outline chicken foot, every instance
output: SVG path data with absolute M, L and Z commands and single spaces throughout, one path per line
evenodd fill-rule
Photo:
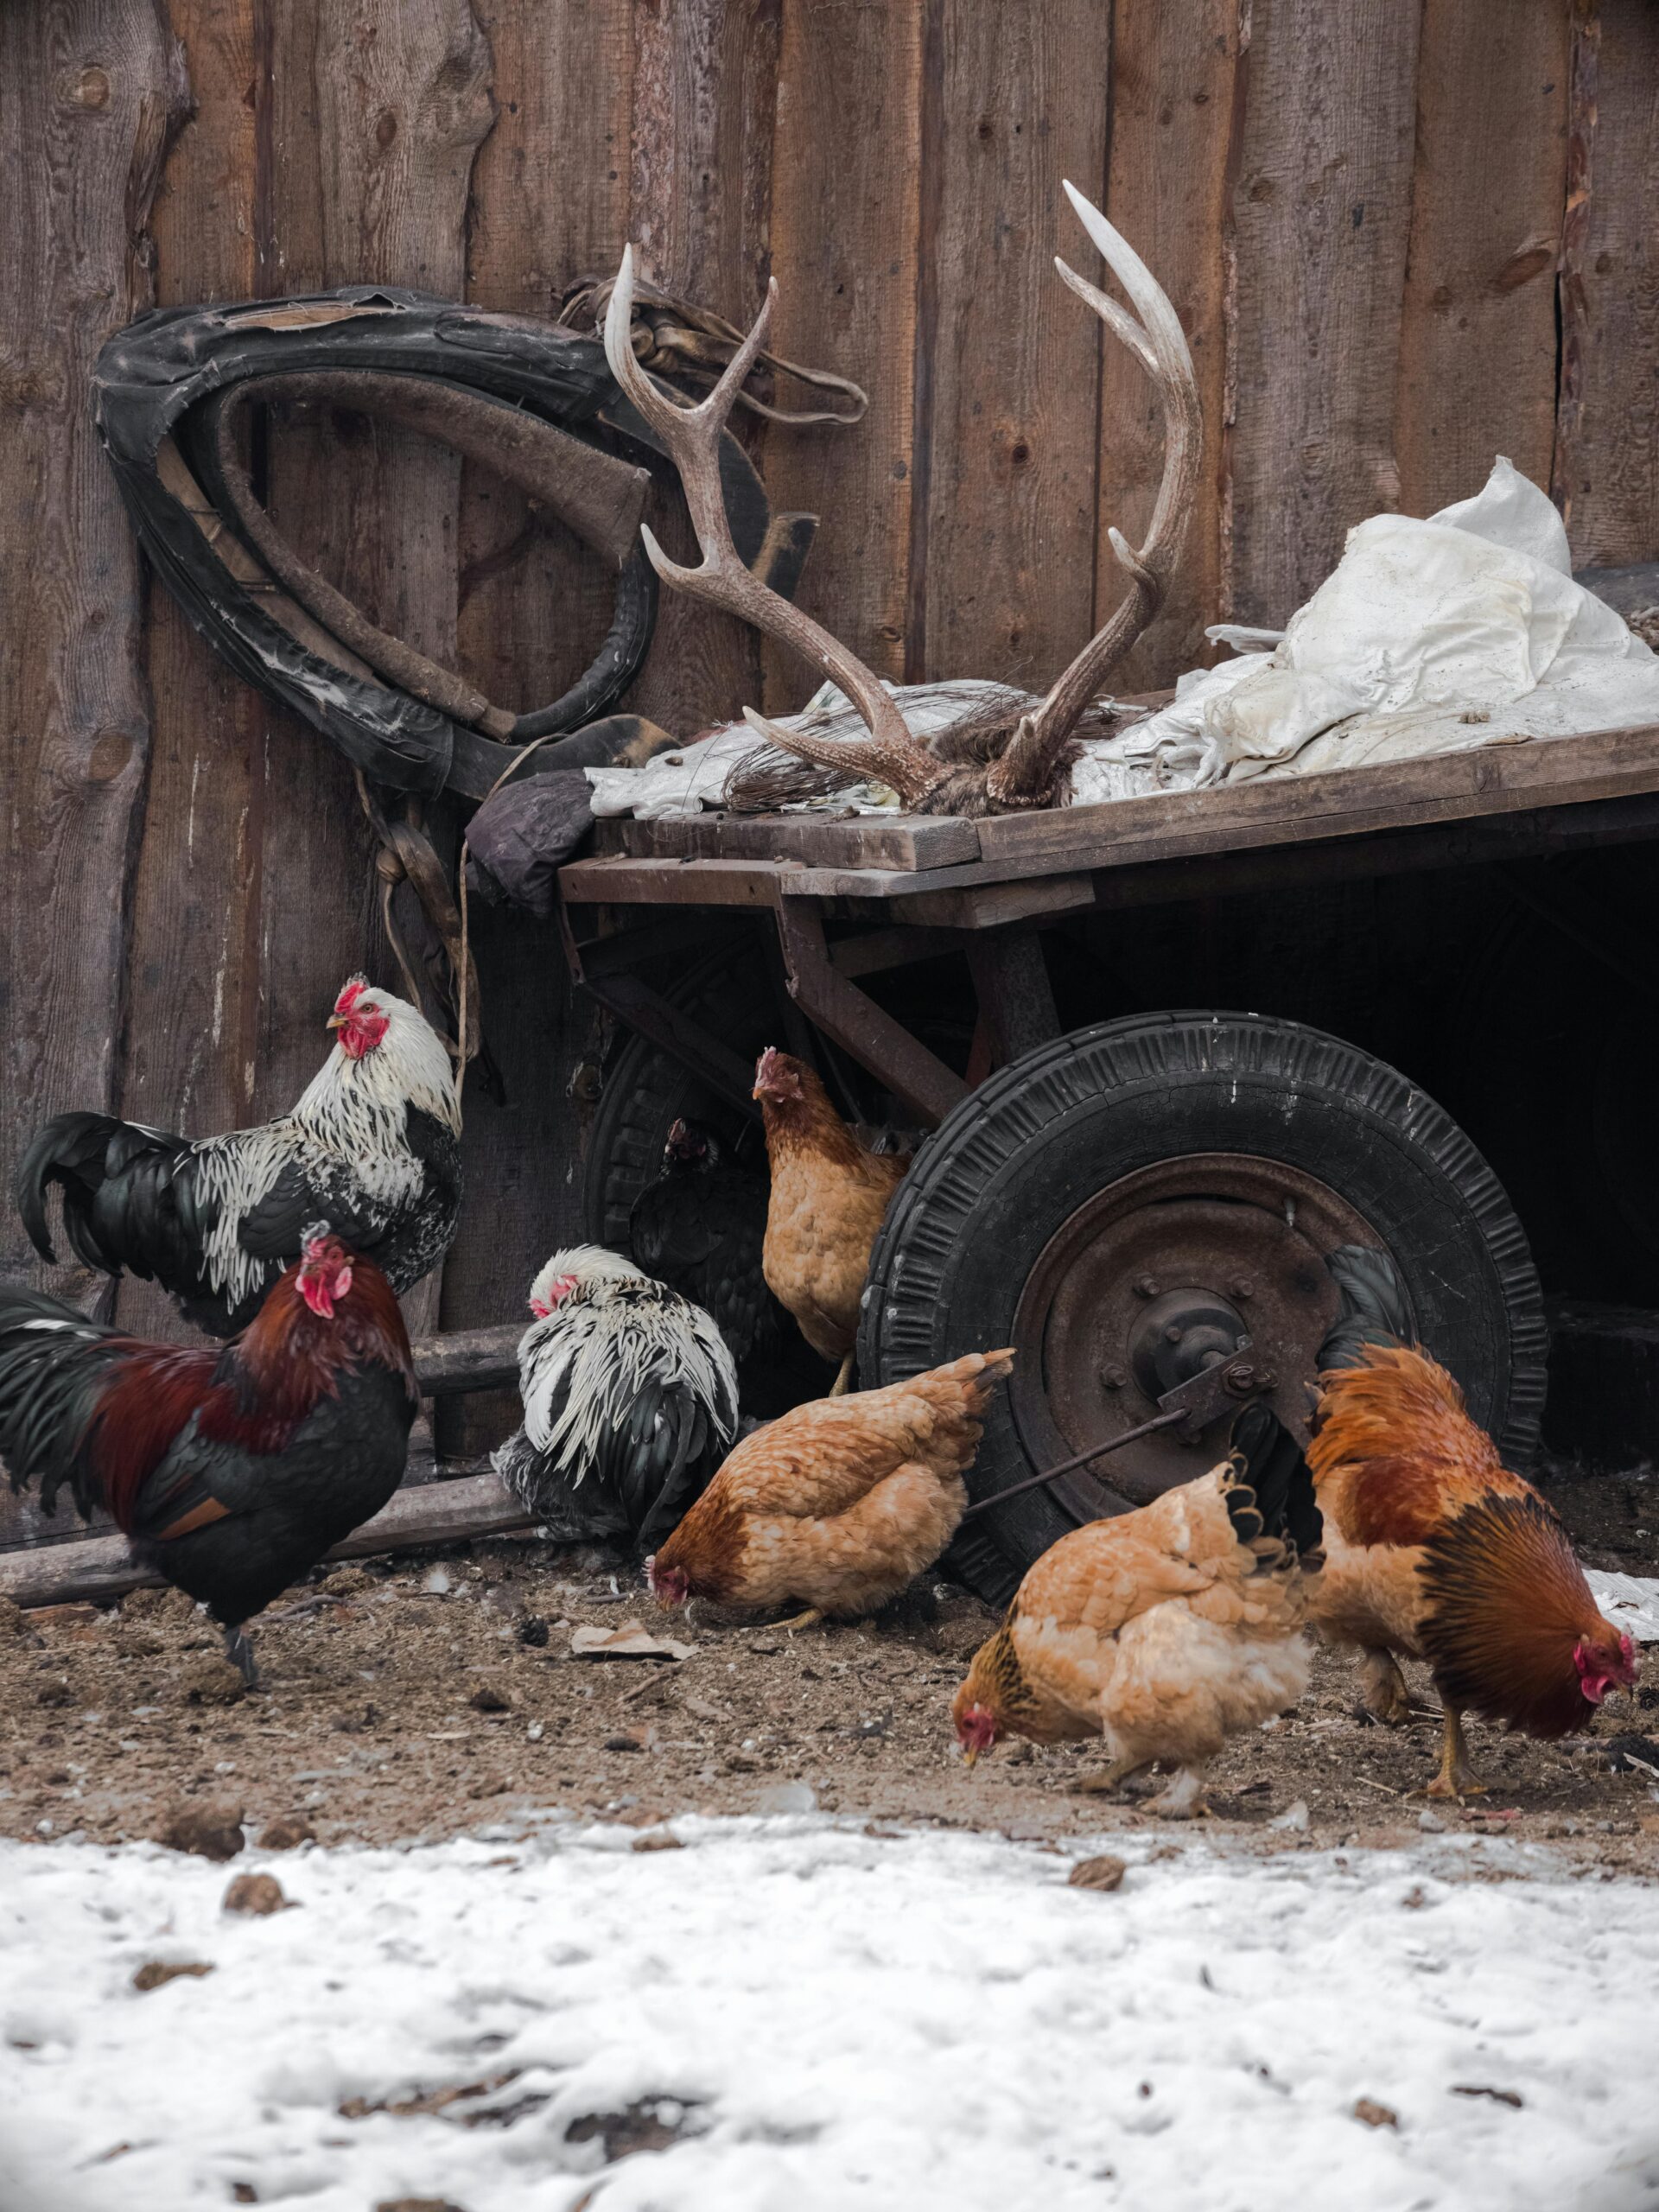
M 1144 1758 L 1125 1758 L 1118 1761 L 1102 1771 L 1080 1777 L 1070 1786 L 1076 1794 L 1103 1794 L 1110 1791 L 1144 1770 L 1151 1762 Z
M 757 1624 L 769 1631 L 781 1630 L 791 1634 L 799 1630 L 817 1625 L 824 1622 L 827 1617 L 820 1609 L 810 1607 L 803 1611 L 782 1620 Z
M 1424 1792 L 1428 1797 L 1460 1799 L 1468 1795 L 1485 1794 L 1489 1787 L 1477 1777 L 1469 1762 L 1459 1709 L 1447 1701 L 1444 1707 L 1444 1733 L 1440 1768 Z
M 1360 1657 L 1361 1700 L 1366 1712 L 1386 1726 L 1401 1726 L 1409 1719 L 1412 1709 L 1410 1693 L 1403 1674 L 1391 1652 L 1382 1648 L 1365 1648 Z
M 247 1688 L 252 1690 L 259 1688 L 259 1680 L 251 1643 L 243 1626 L 238 1624 L 225 1627 L 224 1647 L 226 1659 L 238 1670 Z
M 1178 1770 L 1164 1790 L 1148 1802 L 1144 1809 L 1161 1818 L 1175 1820 L 1209 1817 L 1211 1811 L 1205 1797 L 1205 1784 L 1202 1767 L 1185 1765 Z

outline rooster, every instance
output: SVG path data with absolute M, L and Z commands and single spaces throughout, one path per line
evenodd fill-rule
M 763 1257 L 764 1280 L 791 1314 L 815 1352 L 841 1363 L 831 1395 L 842 1395 L 850 1381 L 862 1294 L 872 1248 L 894 1192 L 911 1164 L 909 1154 L 885 1154 L 869 1151 L 838 1116 L 817 1075 L 800 1060 L 769 1047 L 758 1061 L 753 1095 L 761 1104 L 772 1178 Z
M 709 1480 L 737 1428 L 739 1394 L 732 1355 L 710 1316 L 620 1256 L 595 1246 L 580 1246 L 556 1252 L 538 1274 L 529 1294 L 533 1319 L 518 1352 L 524 1424 L 493 1458 L 501 1480 L 559 1540 L 567 1541 L 626 1535 L 644 1548 L 669 1531 Z
M 460 1104 L 447 1051 L 418 1009 L 356 976 L 341 988 L 327 1027 L 339 1033 L 335 1048 L 289 1115 L 257 1128 L 195 1141 L 93 1112 L 57 1115 L 32 1140 L 16 1171 L 16 1200 L 32 1243 L 48 1262 L 55 1258 L 48 1227 L 47 1193 L 54 1183 L 62 1188 L 64 1230 L 75 1253 L 89 1268 L 159 1281 L 193 1324 L 215 1337 L 232 1337 L 251 1322 L 273 1282 L 299 1255 L 303 1225 L 324 1214 L 355 1250 L 373 1259 L 397 1293 L 408 1290 L 442 1260 L 454 1236 L 461 1198 Z
M 1410 1707 L 1397 1654 L 1427 1660 L 1445 1711 L 1442 1758 L 1427 1795 L 1456 1798 L 1484 1789 L 1471 1770 L 1460 1718 L 1468 1710 L 1537 1737 L 1557 1738 L 1586 1725 L 1611 1689 L 1630 1690 L 1637 1677 L 1633 1642 L 1601 1615 L 1559 1518 L 1531 1484 L 1503 1467 L 1495 1444 L 1470 1418 L 1454 1379 L 1417 1344 L 1393 1263 L 1381 1253 L 1344 1247 L 1325 1262 L 1342 1294 L 1342 1310 L 1319 1354 L 1322 1391 L 1308 1456 L 1327 1533 L 1327 1560 L 1313 1614 L 1329 1640 L 1361 1649 L 1365 1705 L 1381 1719 L 1402 1720 Z
M 1009 1732 L 1046 1744 L 1101 1735 L 1114 1764 L 1081 1786 L 1107 1790 L 1155 1761 L 1175 1765 L 1176 1774 L 1149 1809 L 1167 1818 L 1204 1814 L 1204 1770 L 1230 1736 L 1250 1730 L 1298 1700 L 1307 1686 L 1311 1662 L 1301 1629 L 1308 1602 L 1304 1569 L 1317 1565 L 1321 1529 L 1308 1467 L 1291 1437 L 1266 1408 L 1251 1407 L 1238 1417 L 1230 1458 L 1202 1478 L 1171 1490 L 1142 1509 L 1082 1526 L 1058 1541 L 1026 1573 L 1000 1630 L 979 1649 L 953 1703 L 956 1732 L 969 1765 Z
M 408 1338 L 394 1294 L 381 1270 L 318 1223 L 302 1231 L 301 1255 L 269 1292 L 251 1326 L 222 1350 L 145 1343 L 111 1332 L 47 1294 L 23 1287 L 0 1288 L 0 1449 L 15 1491 L 35 1482 L 48 1513 L 66 1482 L 83 1516 L 106 1508 L 142 1563 L 208 1608 L 226 1630 L 226 1652 L 251 1687 L 256 1678 L 244 1624 L 386 1503 L 401 1481 L 417 1397 Z
M 704 1493 L 646 1565 L 650 1586 L 664 1605 L 678 1605 L 701 1596 L 722 1605 L 760 1609 L 794 1600 L 808 1609 L 781 1625 L 796 1630 L 830 1618 L 854 1618 L 877 1611 L 943 1554 L 966 1510 L 965 1475 L 974 1459 L 993 1382 L 1010 1370 L 1013 1353 L 1007 1350 L 972 1355 L 877 1390 L 819 1400 L 798 1408 L 750 1434 L 732 1452 Z

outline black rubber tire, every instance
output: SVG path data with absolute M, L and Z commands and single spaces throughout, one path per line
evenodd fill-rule
M 1509 1465 L 1524 1468 L 1535 1448 L 1544 1395 L 1547 1334 L 1540 1290 L 1523 1230 L 1497 1180 L 1463 1131 L 1408 1077 L 1352 1046 L 1307 1027 L 1243 1013 L 1171 1012 L 1115 1021 L 1071 1033 L 1014 1062 L 964 1099 L 931 1138 L 897 1194 L 873 1253 L 858 1349 L 861 1388 L 887 1383 L 972 1351 L 1013 1341 L 1013 1319 L 1031 1268 L 1054 1231 L 1090 1197 L 1122 1176 L 1160 1160 L 1216 1151 L 1277 1159 L 1319 1178 L 1373 1224 L 1402 1270 L 1423 1339 L 1464 1385 L 1472 1415 L 1495 1436 Z M 976 1519 L 954 1546 L 946 1564 L 993 1602 L 1004 1603 L 1027 1567 L 1074 1524 L 1051 1493 L 1037 1488 Z M 988 1495 L 1034 1471 L 1000 1391 L 969 1482 L 975 1495 Z

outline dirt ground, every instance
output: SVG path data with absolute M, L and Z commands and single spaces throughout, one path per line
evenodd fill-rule
M 677 1814 L 818 1808 L 879 1822 L 938 1822 L 1037 1840 L 1151 1821 L 1135 1799 L 1075 1794 L 1076 1781 L 1103 1763 L 1098 1746 L 1003 1746 L 969 1774 L 957 1758 L 947 1708 L 969 1655 L 995 1624 L 991 1610 L 959 1587 L 929 1579 L 875 1622 L 794 1633 L 661 1614 L 626 1561 L 593 1552 L 551 1552 L 528 1536 L 334 1568 L 255 1625 L 263 1688 L 248 1696 L 219 1656 L 218 1630 L 175 1592 L 138 1591 L 112 1607 L 73 1606 L 0 1617 L 0 1834 L 19 1838 L 157 1838 L 181 1809 L 237 1815 L 273 1840 L 382 1843 L 440 1836 L 553 1810 L 652 1827 Z M 1491 1791 L 1459 1811 L 1413 1796 L 1432 1773 L 1439 1743 L 1434 1700 L 1419 1672 L 1423 1718 L 1396 1732 L 1363 1719 L 1349 1660 L 1320 1652 L 1310 1694 L 1291 1715 L 1230 1749 L 1212 1775 L 1211 1831 L 1270 1848 L 1402 1844 L 1427 1822 L 1558 1842 L 1584 1869 L 1659 1873 L 1659 1779 L 1622 1761 L 1618 1740 L 1659 1767 L 1659 1645 L 1648 1647 L 1637 1697 L 1613 1700 L 1585 1737 L 1548 1746 L 1476 1725 L 1470 1742 Z M 1638 1573 L 1659 1572 L 1659 1479 L 1635 1475 L 1549 1484 L 1589 1563 Z M 694 1647 L 682 1660 L 588 1658 L 572 1652 L 573 1632 L 634 1622 Z

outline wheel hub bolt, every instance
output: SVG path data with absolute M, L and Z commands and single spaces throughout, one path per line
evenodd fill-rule
M 1253 1296 L 1255 1287 L 1253 1278 L 1242 1274 L 1229 1284 L 1229 1294 L 1236 1300 L 1249 1300 Z
M 1232 1395 L 1242 1396 L 1249 1395 L 1255 1389 L 1258 1378 L 1256 1369 L 1248 1362 L 1235 1361 L 1226 1368 L 1222 1379 L 1224 1388 Z
M 1103 1386 L 1108 1389 L 1116 1390 L 1122 1389 L 1127 1384 L 1128 1377 L 1126 1370 L 1120 1365 L 1114 1363 L 1102 1369 L 1100 1378 Z
M 1148 1274 L 1141 1276 L 1135 1284 L 1135 1294 L 1144 1299 L 1152 1299 L 1159 1294 L 1160 1284 L 1155 1277 Z
M 1163 1332 L 1166 1341 L 1173 1344 L 1179 1344 L 1182 1340 L 1185 1332 L 1180 1325 L 1174 1323 L 1169 1323 Z

